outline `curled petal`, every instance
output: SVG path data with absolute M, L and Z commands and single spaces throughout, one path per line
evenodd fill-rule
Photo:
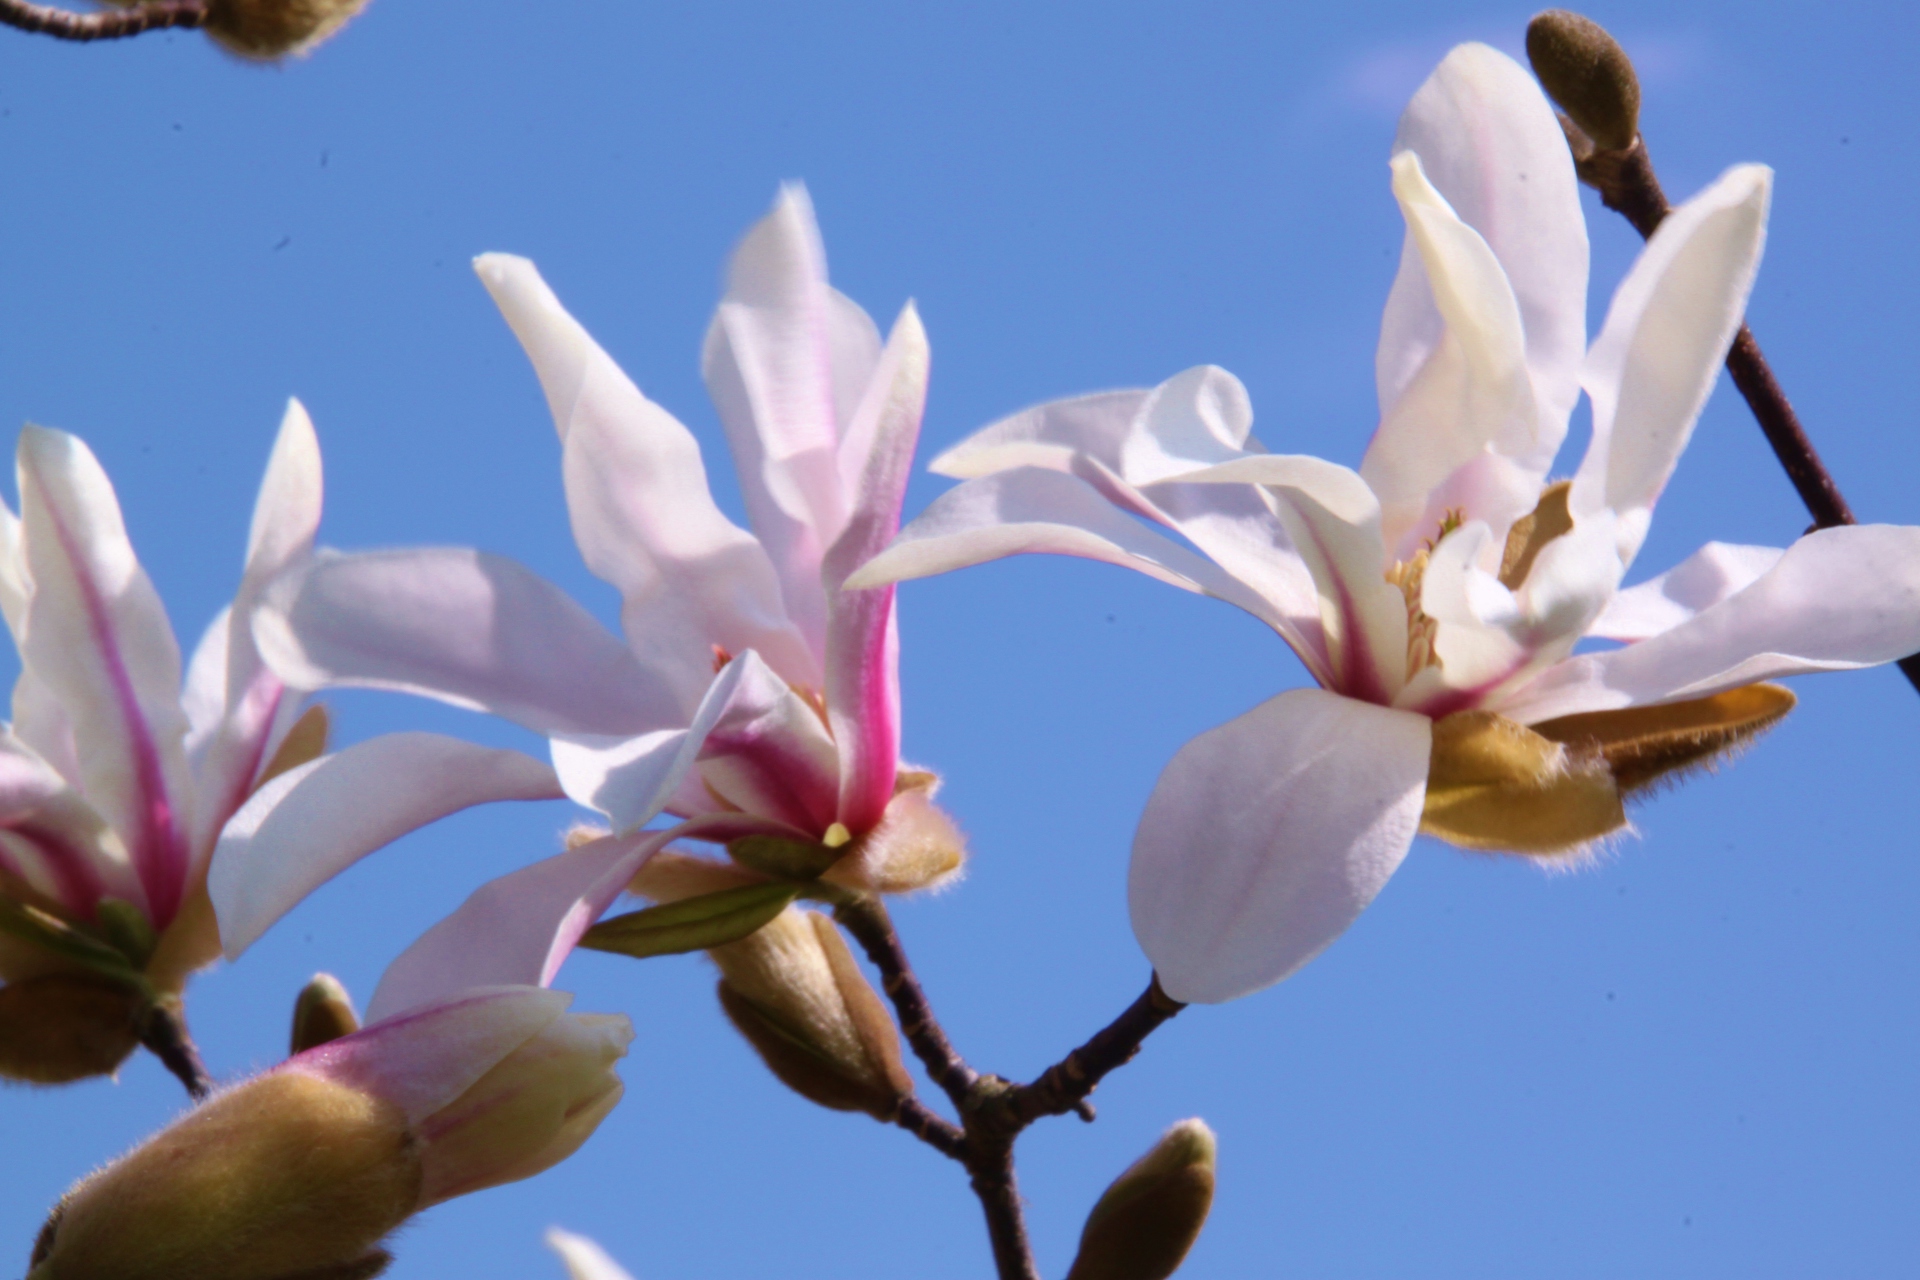
M 1120 473 L 1130 485 L 1144 486 L 1242 456 L 1244 452 L 1264 452 L 1256 442 L 1248 449 L 1253 412 L 1245 387 L 1233 374 L 1216 366 L 1200 366 L 1186 371 L 1156 388 L 1141 406 L 1122 447 Z
M 1669 630 L 1752 584 L 1778 562 L 1783 552 L 1780 548 L 1716 543 L 1709 543 L 1670 571 L 1616 594 L 1590 630 L 1593 636 L 1624 641 L 1643 640 Z
M 563 795 L 551 768 L 518 752 L 487 748 L 437 734 L 410 732 L 377 737 L 282 774 L 260 787 L 223 830 L 209 871 L 209 885 L 227 957 L 236 957 L 303 898 L 361 858 L 409 832 L 462 809 L 491 801 L 557 799 Z
M 1153 392 L 1143 388 L 1098 393 L 1049 402 L 1022 411 L 985 427 L 936 457 L 928 467 L 936 474 L 965 480 L 1024 466 L 1072 472 L 1076 458 L 1089 458 L 1117 474 L 1121 468 L 1121 451 L 1130 428 Z
M 1391 876 L 1410 847 L 1420 816 L 1430 748 L 1430 720 L 1316 690 L 1293 690 L 1191 741 L 1177 754 L 1157 783 L 1135 837 L 1128 895 L 1135 933 L 1171 998 L 1189 1002 L 1219 1002 L 1243 996 L 1287 977 L 1327 946 L 1357 918 Z

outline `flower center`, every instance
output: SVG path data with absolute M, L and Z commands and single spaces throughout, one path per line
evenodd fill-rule
M 1423 548 L 1408 560 L 1395 562 L 1385 573 L 1386 581 L 1400 590 L 1404 598 L 1408 620 L 1408 635 L 1406 657 L 1406 678 L 1411 680 L 1427 667 L 1441 665 L 1433 646 L 1438 624 L 1426 614 L 1421 606 L 1423 580 L 1432 552 L 1439 542 L 1464 523 L 1464 513 L 1459 509 L 1450 509 L 1445 512 L 1434 538 L 1425 540 Z

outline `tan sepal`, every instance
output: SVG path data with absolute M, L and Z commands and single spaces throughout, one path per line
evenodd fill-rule
M 765 877 L 732 863 L 690 854 L 669 847 L 650 858 L 628 885 L 628 892 L 658 903 L 669 903 L 724 890 L 766 883 Z
M 1562 717 L 1531 726 L 1535 732 L 1574 751 L 1603 756 L 1622 795 L 1633 796 L 1663 781 L 1672 781 L 1688 770 L 1711 767 L 1780 721 L 1797 704 L 1796 696 L 1783 686 L 1759 682 L 1700 699 Z
M 376 1250 L 363 1257 L 351 1262 L 336 1264 L 274 1278 L 274 1280 L 374 1280 L 386 1272 L 393 1260 L 392 1255 L 383 1250 Z
M 1216 1142 L 1212 1130 L 1196 1118 L 1175 1125 L 1142 1157 L 1109 1186 L 1087 1218 L 1077 1256 L 1066 1280 L 1164 1280 L 1176 1272 L 1199 1235 L 1209 1213 L 1215 1189 Z
M 1581 756 L 1525 727 L 1489 711 L 1470 710 L 1443 717 L 1434 723 L 1428 782 L 1420 831 L 1466 848 L 1540 855 L 1570 852 L 1626 826 L 1619 790 L 1601 758 Z
M 44 975 L 0 987 L 0 1078 L 42 1085 L 60 1084 L 113 1073 L 138 1045 L 140 1022 L 147 1006 L 145 996 L 122 984 L 86 973 Z
M 297 1054 L 354 1033 L 360 1029 L 361 1023 L 350 996 L 343 984 L 330 974 L 317 973 L 301 991 L 294 1007 L 290 1037 L 290 1054 Z
M 244 57 L 267 60 L 307 51 L 331 35 L 362 9 L 368 0 L 208 0 L 205 27 L 212 36 L 229 50 Z
M 1573 523 L 1568 506 L 1571 481 L 1560 481 L 1546 488 L 1533 511 L 1517 520 L 1510 528 L 1504 549 L 1498 580 L 1510 590 L 1517 590 L 1525 581 L 1537 556 L 1547 544 L 1571 530 Z
M 817 878 L 837 861 L 845 851 L 844 846 L 832 847 L 818 841 L 803 841 L 767 835 L 750 835 L 730 842 L 727 846 L 728 856 L 739 864 L 762 874 L 795 881 L 809 881 Z
M 364 1093 L 299 1072 L 268 1073 L 216 1096 L 73 1189 L 58 1212 L 36 1274 L 63 1280 L 283 1280 L 287 1277 L 357 1275 L 378 1243 L 419 1206 L 422 1172 L 418 1143 L 396 1107 Z
M 776 1077 L 807 1099 L 830 1109 L 862 1111 L 886 1122 L 897 1113 L 900 1100 L 912 1093 L 912 1081 L 903 1064 L 898 1034 L 889 1016 L 831 920 L 819 913 L 792 909 L 749 938 L 711 952 L 723 975 L 718 993 L 724 1010 Z
M 260 775 L 255 785 L 256 790 L 278 776 L 319 758 L 326 753 L 330 732 L 330 716 L 324 706 L 316 703 L 305 710 L 294 722 Z
M 1558 9 L 1541 12 L 1530 21 L 1525 38 L 1528 58 L 1544 89 L 1598 146 L 1612 151 L 1630 148 L 1638 134 L 1640 91 L 1635 70 L 1625 51 L 1603 27 L 1580 14 Z
M 963 869 L 966 853 L 965 838 L 949 814 L 932 800 L 933 785 L 895 792 L 880 822 L 822 875 L 821 879 L 853 890 L 884 894 L 897 894 L 938 887 L 952 880 Z

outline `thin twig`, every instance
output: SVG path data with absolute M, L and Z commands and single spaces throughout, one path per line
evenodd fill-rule
M 927 1108 L 915 1098 L 909 1097 L 902 1100 L 899 1111 L 894 1118 L 895 1123 L 950 1158 L 964 1163 L 967 1159 L 966 1136 L 963 1130 Z
M 884 905 L 875 898 L 860 896 L 836 904 L 834 916 L 856 940 L 881 974 L 883 989 L 896 1009 L 902 1034 L 926 1068 L 930 1078 L 944 1090 L 956 1108 L 964 1112 L 970 1102 L 978 1076 L 958 1054 L 939 1025 L 912 970 Z
M 0 0 L 0 23 L 64 40 L 81 42 L 132 37 L 154 30 L 203 27 L 208 17 L 205 0 L 154 0 L 128 8 L 85 14 L 20 0 Z
M 1042 1117 L 1076 1112 L 1089 1122 L 1094 1116 L 1085 1101 L 1104 1077 L 1136 1056 L 1146 1037 L 1186 1007 L 1166 995 L 1155 976 L 1144 993 L 1115 1020 L 1030 1083 L 1007 1094 L 1006 1106 L 1023 1127 Z
M 972 1187 L 983 1208 L 999 1280 L 1040 1280 L 1027 1235 L 1022 1204 L 1018 1191 L 1010 1138 L 979 1152 L 969 1164 Z
M 1853 512 L 1817 452 L 1748 326 L 1742 324 L 1727 355 L 1726 368 L 1818 529 L 1857 523 Z M 1624 150 L 1600 150 L 1572 122 L 1562 117 L 1580 178 L 1598 192 L 1604 205 L 1622 214 L 1644 238 L 1650 238 L 1671 210 L 1641 137 Z M 1898 666 L 1916 690 L 1920 692 L 1920 653 L 1899 660 Z
M 213 1082 L 202 1061 L 185 1022 L 184 1008 L 177 998 L 166 998 L 152 1005 L 141 1028 L 141 1044 L 151 1052 L 179 1079 L 195 1102 L 204 1100 L 212 1090 Z

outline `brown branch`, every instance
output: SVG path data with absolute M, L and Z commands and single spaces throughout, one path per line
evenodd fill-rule
M 885 907 L 879 900 L 862 895 L 835 904 L 834 916 L 856 940 L 881 974 L 883 988 L 896 1010 L 902 1034 L 926 1068 L 930 1078 L 944 1090 L 955 1106 L 964 1113 L 979 1077 L 958 1054 L 933 1015 L 925 995 L 912 970 Z
M 82 42 L 131 37 L 150 31 L 174 28 L 198 28 L 205 25 L 208 15 L 205 0 L 154 0 L 128 8 L 85 14 L 20 0 L 0 0 L 0 24 L 65 40 Z
M 1075 1112 L 1090 1122 L 1094 1117 L 1086 1099 L 1106 1075 L 1135 1058 L 1147 1036 L 1187 1006 L 1167 996 L 1155 976 L 1144 993 L 1116 1019 L 1028 1085 L 1016 1088 L 1007 1096 L 1005 1105 L 1023 1128 L 1041 1117 Z
M 966 1136 L 963 1130 L 927 1108 L 915 1098 L 908 1097 L 902 1100 L 899 1111 L 894 1118 L 894 1123 L 950 1158 L 964 1163 L 967 1159 Z
M 1010 1138 L 978 1153 L 969 1163 L 972 1187 L 983 1208 L 999 1280 L 1040 1280 L 1027 1237 L 1023 1209 L 1018 1191 Z
M 186 1025 L 183 1006 L 176 996 L 159 1000 L 150 1007 L 141 1029 L 141 1044 L 156 1056 L 169 1071 L 179 1079 L 195 1103 L 204 1100 L 211 1092 L 213 1082 L 202 1061 Z
M 1748 326 L 1742 324 L 1725 359 L 1728 372 L 1818 529 L 1857 523 L 1854 514 L 1812 443 Z M 1592 141 L 1563 115 L 1562 120 L 1581 180 L 1596 189 L 1604 205 L 1622 214 L 1644 238 L 1650 238 L 1671 210 L 1641 137 L 1623 150 L 1596 149 Z M 1920 692 L 1920 653 L 1899 660 L 1898 666 L 1916 690 Z

